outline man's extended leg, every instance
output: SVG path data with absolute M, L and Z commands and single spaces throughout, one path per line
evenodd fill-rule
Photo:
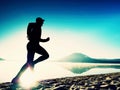
M 12 79 L 12 83 L 18 83 L 18 81 L 23 72 L 28 68 L 28 65 L 29 64 L 25 63 L 20 70 L 16 76 Z
M 22 67 L 18 73 L 15 77 L 14 79 L 13 77 L 12 83 L 18 83 L 18 81 L 20 77 L 29 66 L 32 70 L 34 67 L 33 59 L 34 57 L 34 51 L 32 51 L 28 49 L 27 57 L 27 61 Z
M 35 63 L 33 64 L 37 64 L 37 63 L 49 58 L 49 54 L 48 53 L 45 49 L 40 46 L 37 46 L 36 51 L 35 49 L 36 53 L 37 53 L 41 55 L 43 56 L 41 56 L 33 62 Z

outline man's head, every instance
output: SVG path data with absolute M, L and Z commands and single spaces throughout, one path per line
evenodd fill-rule
M 36 23 L 42 26 L 42 25 L 44 21 L 45 20 L 40 17 L 37 17 L 36 19 Z

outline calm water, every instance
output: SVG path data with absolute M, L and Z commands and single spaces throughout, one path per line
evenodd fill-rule
M 35 67 L 33 79 L 34 77 L 36 80 L 40 80 L 54 78 L 66 77 L 70 76 L 87 75 L 96 74 L 107 73 L 116 72 L 120 72 L 120 64 L 102 64 L 96 63 L 98 64 L 90 63 L 66 63 L 50 62 L 42 62 L 38 64 Z M 17 73 L 20 69 L 24 63 L 25 62 L 18 62 L 10 61 L 12 62 L 8 61 L 10 62 L 5 61 L 1 61 L 0 64 L 0 82 L 7 82 L 11 81 L 11 80 Z M 28 73 L 26 73 L 27 77 L 25 78 L 29 78 Z
M 108 64 L 94 63 L 61 63 L 61 65 L 75 74 L 84 74 L 82 73 L 90 74 L 96 74 L 107 73 L 116 72 L 120 72 L 120 64 Z

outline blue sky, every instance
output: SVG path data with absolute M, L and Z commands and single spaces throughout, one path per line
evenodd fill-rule
M 4 40 L 3 41 L 7 38 L 9 38 L 15 34 L 16 32 L 25 31 L 29 22 L 35 21 L 35 18 L 39 16 L 43 17 L 45 19 L 45 23 L 44 28 L 48 30 L 50 34 L 51 33 L 55 32 L 57 36 L 61 34 L 67 34 L 63 36 L 60 38 L 64 40 L 65 37 L 70 37 L 70 35 L 74 34 L 74 35 L 79 42 L 79 39 L 83 38 L 82 35 L 89 40 L 90 37 L 94 42 L 94 43 L 88 43 L 91 45 L 95 45 L 93 44 L 99 42 L 99 46 L 100 44 L 102 49 L 102 45 L 106 47 L 110 47 L 111 52 L 114 51 L 119 50 L 114 54 L 118 53 L 116 57 L 120 57 L 118 54 L 120 49 L 120 1 L 118 0 L 1 0 L 0 3 L 0 28 L 1 26 L 0 35 L 0 40 Z M 83 50 L 80 50 L 83 52 L 90 54 L 90 51 L 89 53 Z M 79 44 L 83 43 L 80 40 Z M 23 29 L 19 30 L 21 29 L 19 28 L 25 28 Z M 88 48 L 86 45 L 86 49 Z

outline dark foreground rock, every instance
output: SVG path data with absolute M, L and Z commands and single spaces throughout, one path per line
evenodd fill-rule
M 120 90 L 120 73 L 111 73 L 109 74 L 103 74 L 95 75 L 81 76 L 71 77 L 61 78 L 46 80 L 38 82 L 39 83 L 38 86 L 35 87 L 30 89 L 31 90 Z M 12 83 L 8 82 L 4 83 L 1 83 L 0 86 L 0 90 L 26 90 L 26 89 L 15 87 Z

